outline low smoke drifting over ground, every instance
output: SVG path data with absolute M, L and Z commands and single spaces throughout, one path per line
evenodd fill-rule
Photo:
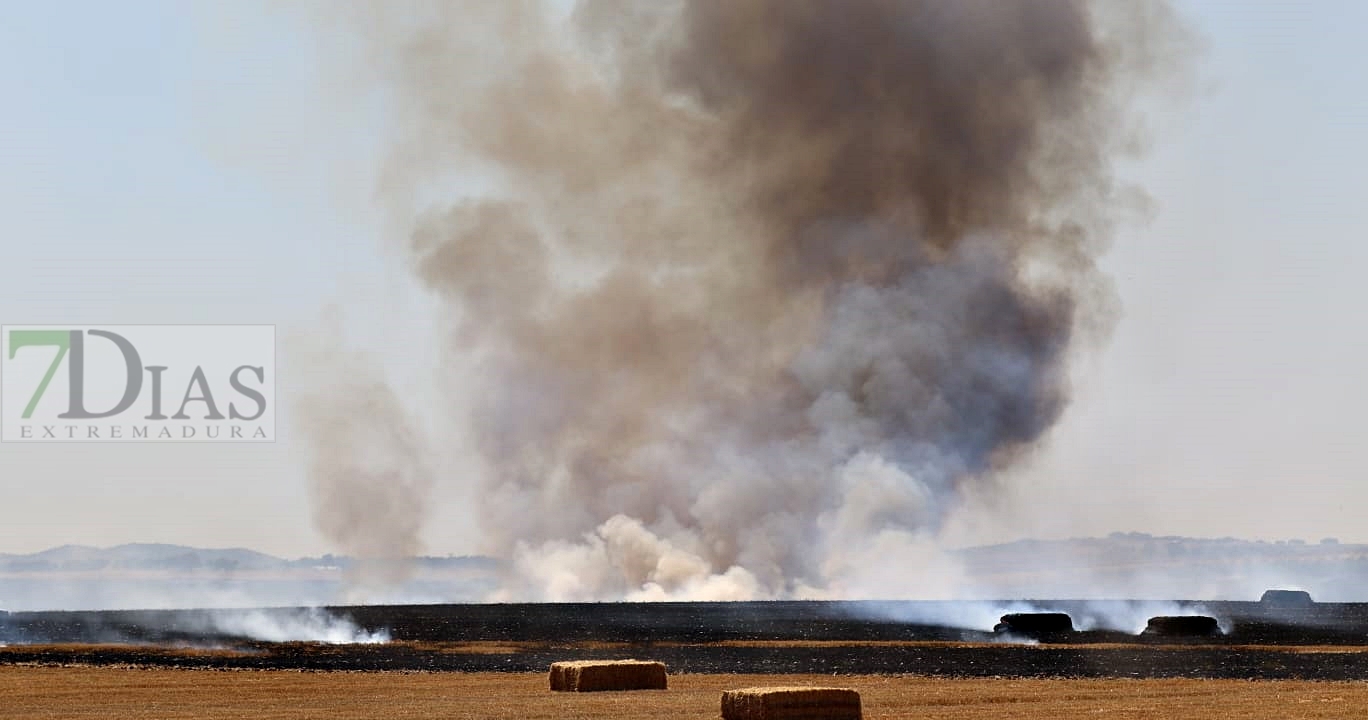
M 487 551 L 509 562 L 504 597 L 554 600 L 878 595 L 955 584 L 955 566 L 936 550 L 935 533 L 964 490 L 1026 456 L 1067 406 L 1066 363 L 1075 344 L 1098 337 L 1113 303 L 1094 262 L 1121 207 L 1110 159 L 1131 140 L 1123 98 L 1155 77 L 1174 29 L 1161 3 L 864 1 L 625 2 L 589 0 L 566 14 L 531 2 L 435 3 L 357 18 L 407 131 L 395 149 L 382 192 L 394 208 L 414 208 L 407 250 L 416 279 L 441 300 L 450 323 L 449 360 L 475 389 L 439 401 L 472 428 L 487 476 L 479 479 Z M 423 512 L 407 496 L 385 506 L 398 534 L 338 516 L 357 509 L 337 497 L 388 497 L 357 487 L 407 473 L 373 465 L 390 451 L 368 447 L 356 472 L 331 450 L 337 423 L 316 422 L 320 525 L 336 536 L 361 526 L 368 537 L 337 541 L 381 557 L 413 549 L 372 547 L 374 538 L 408 541 Z M 479 193 L 442 191 L 460 177 L 478 178 Z M 387 403 L 384 423 L 403 428 Z

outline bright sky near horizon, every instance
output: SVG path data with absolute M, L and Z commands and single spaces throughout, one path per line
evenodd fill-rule
M 1362 43 L 1368 4 L 1350 0 L 1299 3 L 1183 0 L 1177 6 L 1203 40 L 1190 99 L 1150 108 L 1152 149 L 1144 160 L 1121 168 L 1153 198 L 1152 221 L 1123 228 L 1105 261 L 1124 307 L 1108 346 L 1080 363 L 1074 404 L 1040 456 L 1010 479 L 1006 511 L 953 529 L 960 542 L 1134 531 L 1170 534 L 1368 541 L 1359 502 L 1368 502 L 1368 443 L 1361 441 L 1368 396 L 1368 327 L 1360 313 L 1368 304 L 1368 52 Z M 396 281 L 387 220 L 374 200 L 387 135 L 383 100 L 330 62 L 306 16 L 270 3 L 0 2 L 0 318 L 2 323 L 268 323 L 286 337 L 316 329 L 329 306 L 340 306 L 359 337 L 379 345 L 412 342 L 428 328 L 410 290 Z M 0 552 L 27 552 L 67 543 L 169 542 L 210 547 L 243 546 L 290 557 L 332 551 L 312 528 L 301 447 L 285 430 L 273 445 L 0 444 Z M 443 476 L 426 537 L 428 553 L 459 554 L 477 550 L 466 477 Z

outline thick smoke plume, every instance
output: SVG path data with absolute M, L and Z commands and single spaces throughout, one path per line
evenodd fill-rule
M 302 342 L 293 349 L 301 367 L 312 371 L 298 376 L 314 378 L 315 386 L 303 389 L 294 400 L 294 411 L 310 450 L 309 467 L 315 526 L 334 546 L 357 561 L 348 571 L 345 599 L 356 602 L 373 601 L 379 593 L 408 578 L 411 559 L 422 552 L 420 532 L 425 520 L 432 481 L 427 451 L 417 427 L 379 367 L 366 356 L 348 349 Z M 325 337 L 342 335 L 331 327 Z
M 1108 294 L 1094 264 L 1117 210 L 1109 159 L 1129 140 L 1121 98 L 1154 71 L 1169 21 L 1163 4 L 968 0 L 588 2 L 570 12 L 529 2 L 435 3 L 364 19 L 407 132 L 386 176 L 384 191 L 400 212 L 418 208 L 410 243 L 415 274 L 450 311 L 452 357 L 474 389 L 445 403 L 471 420 L 487 473 L 480 513 L 492 552 L 511 561 L 506 596 L 531 599 L 712 598 L 860 595 L 919 588 L 953 570 L 935 550 L 934 535 L 966 485 L 987 482 L 1039 442 L 1067 406 L 1066 361 L 1083 328 L 1104 325 Z

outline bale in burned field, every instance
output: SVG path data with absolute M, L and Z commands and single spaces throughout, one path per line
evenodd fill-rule
M 631 660 L 596 660 L 590 661 L 554 662 L 550 669 L 550 687 L 552 691 L 581 692 L 667 689 L 667 676 L 665 664 L 659 662 Z
M 1301 607 L 1313 605 L 1314 601 L 1308 592 L 1299 590 L 1269 589 L 1262 594 L 1260 602 L 1267 605 L 1282 607 Z
M 820 687 L 758 687 L 726 691 L 722 695 L 722 720 L 861 720 L 861 707 L 859 693 L 853 689 Z
M 1213 637 L 1221 634 L 1218 622 L 1214 617 L 1193 615 L 1194 616 L 1158 616 L 1150 618 L 1146 627 L 1141 634 L 1145 636 L 1160 637 Z
M 1001 616 L 999 625 L 994 626 L 994 632 L 1038 639 L 1053 637 L 1070 633 L 1074 630 L 1070 616 L 1065 613 L 1014 613 Z

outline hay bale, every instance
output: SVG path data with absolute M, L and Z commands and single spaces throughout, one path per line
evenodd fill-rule
M 1001 616 L 999 624 L 994 627 L 995 632 L 1035 638 L 1054 636 L 1070 633 L 1074 630 L 1069 614 L 1064 613 L 1013 613 Z
M 631 660 L 593 660 L 560 662 L 552 663 L 550 670 L 550 686 L 552 691 L 581 692 L 667 689 L 666 667 L 662 662 Z
M 1207 616 L 1193 615 L 1191 616 L 1158 616 L 1150 618 L 1142 635 L 1164 637 L 1209 637 L 1221 635 L 1217 619 Z
M 722 720 L 861 720 L 861 707 L 859 693 L 853 689 L 822 687 L 759 687 L 725 691 L 722 696 Z
M 1282 607 L 1299 607 L 1313 605 L 1314 601 L 1308 592 L 1299 590 L 1270 589 L 1263 593 L 1260 602 L 1264 604 Z

